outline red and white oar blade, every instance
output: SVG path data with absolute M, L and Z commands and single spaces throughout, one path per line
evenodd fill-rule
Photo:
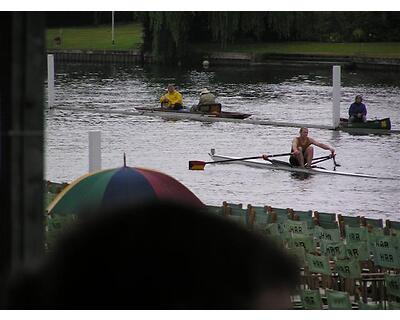
M 206 166 L 206 162 L 202 161 L 189 161 L 189 170 L 204 170 L 205 164 Z

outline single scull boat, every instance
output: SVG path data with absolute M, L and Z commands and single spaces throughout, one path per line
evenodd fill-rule
M 295 167 L 284 161 L 272 160 L 267 161 L 263 160 L 255 160 L 251 159 L 247 160 L 239 160 L 235 161 L 235 159 L 239 159 L 241 158 L 219 155 L 215 154 L 215 149 L 211 149 L 211 151 L 209 154 L 213 161 L 230 160 L 234 161 L 226 163 L 234 163 L 241 164 L 253 167 L 274 170 L 281 170 L 298 173 L 313 174 L 320 174 L 340 175 L 344 176 L 365 178 L 376 179 L 388 179 L 395 180 L 400 179 L 395 177 L 387 177 L 370 175 L 366 174 L 352 173 L 333 170 L 328 170 L 323 168 L 317 167 L 309 168 L 311 169 Z

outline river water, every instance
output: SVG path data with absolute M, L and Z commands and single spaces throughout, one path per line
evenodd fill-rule
M 251 113 L 254 119 L 328 125 L 332 123 L 332 67 L 292 67 L 272 66 L 196 68 L 172 68 L 83 64 L 60 64 L 56 66 L 55 106 L 84 107 L 86 111 L 46 109 L 45 173 L 48 180 L 59 182 L 70 182 L 88 171 L 88 131 L 100 130 L 102 134 L 102 168 L 115 168 L 123 165 L 123 152 L 127 157 L 127 166 L 153 168 L 172 176 L 192 190 L 205 204 L 220 205 L 224 201 L 247 204 L 341 213 L 348 215 L 362 215 L 373 218 L 400 220 L 400 180 L 378 180 L 339 176 L 317 175 L 304 179 L 284 171 L 263 170 L 235 164 L 206 166 L 204 171 L 188 171 L 189 160 L 210 160 L 208 153 L 214 147 L 218 154 L 242 157 L 290 151 L 291 139 L 298 134 L 298 128 L 265 126 L 224 122 L 208 123 L 184 120 L 174 121 L 153 117 L 97 113 L 95 109 L 132 110 L 136 106 L 156 107 L 168 83 L 174 83 L 184 97 L 184 104 L 189 106 L 197 102 L 199 89 L 206 87 L 215 93 L 224 110 Z M 308 135 L 335 148 L 341 171 L 400 177 L 399 155 L 400 147 L 400 135 L 352 135 L 348 133 L 311 128 Z M 362 94 L 368 109 L 368 118 L 391 117 L 392 129 L 400 129 L 400 78 L 398 73 L 387 71 L 350 71 L 342 69 L 342 85 L 341 116 L 346 117 L 348 107 L 356 94 Z M 326 151 L 316 147 L 315 156 L 327 155 Z M 320 164 L 328 169 L 332 169 L 332 162 L 328 161 Z

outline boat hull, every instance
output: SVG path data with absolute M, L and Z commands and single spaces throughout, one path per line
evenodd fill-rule
M 156 114 L 161 116 L 166 114 L 175 115 L 173 114 L 179 115 L 183 117 L 185 114 L 190 115 L 194 115 L 212 117 L 220 118 L 237 119 L 245 119 L 251 116 L 251 114 L 242 113 L 238 112 L 234 112 L 222 111 L 218 113 L 197 112 L 188 111 L 188 109 L 176 110 L 167 110 L 160 108 L 148 108 L 136 107 L 135 109 L 139 111 L 140 112 Z
M 375 129 L 390 130 L 391 128 L 391 123 L 390 118 L 386 118 L 373 120 L 369 120 L 365 123 L 361 122 L 356 122 L 350 123 L 349 124 L 348 119 L 342 118 L 340 120 L 340 126 L 343 128 L 356 128 Z

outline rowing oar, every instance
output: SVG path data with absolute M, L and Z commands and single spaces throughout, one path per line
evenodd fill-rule
M 202 161 L 189 161 L 189 170 L 204 170 L 205 165 L 210 164 L 222 163 L 238 161 L 256 159 L 260 159 L 264 157 L 262 155 L 260 156 L 247 157 L 243 158 L 231 159 L 215 161 L 206 162 Z M 274 157 L 291 155 L 291 153 L 284 153 L 280 154 L 268 155 L 268 159 L 270 157 Z
M 332 158 L 332 155 L 328 155 L 328 156 L 319 157 L 312 159 L 312 161 L 311 165 L 314 165 L 321 162 L 328 160 Z M 317 160 L 319 161 L 314 161 Z

